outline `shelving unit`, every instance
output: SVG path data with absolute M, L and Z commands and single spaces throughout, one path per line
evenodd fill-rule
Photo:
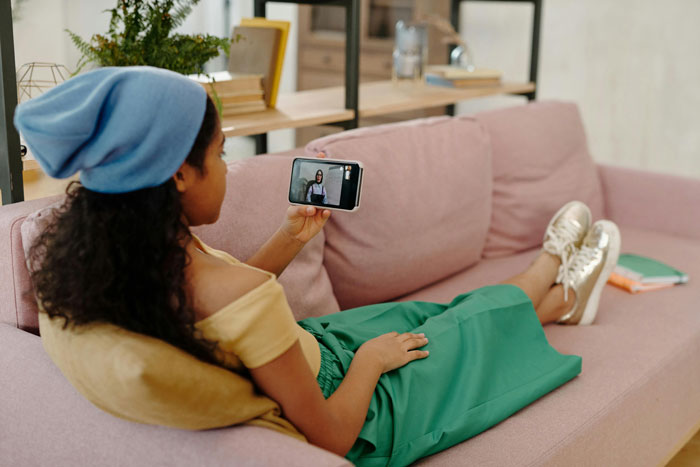
M 472 89 L 457 89 L 428 86 L 412 88 L 394 87 L 389 80 L 359 84 L 360 0 L 274 0 L 279 3 L 336 5 L 346 8 L 345 73 L 345 85 L 334 87 L 279 95 L 277 108 L 257 113 L 224 118 L 222 125 L 227 136 L 256 135 L 256 153 L 267 153 L 267 132 L 278 129 L 327 124 L 337 125 L 347 129 L 358 127 L 359 118 L 438 106 L 448 106 L 448 112 L 454 112 L 453 104 L 459 101 L 483 96 L 503 94 L 519 94 L 534 100 L 536 93 L 538 54 L 542 0 L 451 0 L 451 22 L 458 30 L 459 7 L 463 1 L 473 1 L 530 3 L 534 6 L 530 72 L 530 83 L 505 84 L 495 87 Z M 12 20 L 10 0 L 0 0 L 0 76 L 2 80 L 0 92 L 0 190 L 3 196 L 3 205 L 24 200 L 19 136 L 11 120 L 17 103 Z M 267 3 L 272 0 L 254 0 L 255 16 L 265 16 Z M 387 0 L 387 5 L 394 5 Z
M 280 95 L 276 109 L 224 118 L 222 122 L 222 129 L 226 137 L 254 135 L 278 129 L 299 127 L 349 121 L 355 115 L 352 110 L 344 108 L 343 98 L 345 90 L 343 86 L 332 87 Z M 448 105 L 463 100 L 486 96 L 507 94 L 528 95 L 536 90 L 534 83 L 503 83 L 499 86 L 461 89 L 426 85 L 402 85 L 397 87 L 390 81 L 377 81 L 359 85 L 358 117 L 363 118 Z
M 363 110 L 360 98 L 366 92 L 376 88 L 377 83 L 359 84 L 359 72 L 360 0 L 255 0 L 255 16 L 265 16 L 266 10 L 265 5 L 271 1 L 285 3 L 318 5 L 322 4 L 343 6 L 347 8 L 346 23 L 346 48 L 345 87 L 326 88 L 318 91 L 301 91 L 307 98 L 312 96 L 315 100 L 328 108 L 329 113 L 338 105 L 337 96 L 340 88 L 345 90 L 345 109 L 354 111 L 354 119 L 336 122 L 328 120 L 326 124 L 339 125 L 346 129 L 358 128 L 359 117 L 383 115 L 398 111 L 397 106 L 383 105 L 376 102 L 388 102 L 381 99 L 384 95 L 372 93 L 373 99 L 381 98 L 373 103 L 373 111 L 369 113 L 367 107 Z M 408 100 L 406 107 L 414 110 L 422 108 L 437 106 L 438 99 L 444 102 L 448 114 L 454 115 L 456 102 L 471 98 L 502 94 L 522 94 L 530 100 L 536 99 L 536 91 L 542 0 L 450 0 L 450 19 L 455 30 L 459 30 L 459 9 L 462 3 L 466 1 L 529 3 L 533 4 L 533 20 L 530 67 L 530 82 L 517 85 L 506 84 L 496 87 L 464 90 L 444 89 L 432 86 L 424 87 L 441 89 L 435 92 L 428 90 L 419 97 L 402 94 L 384 82 L 380 86 L 390 100 L 397 95 Z M 259 154 L 267 152 L 267 132 L 256 133 L 256 152 Z M 263 128 L 264 117 L 260 116 L 258 128 Z M 248 116 L 243 115 L 236 117 L 236 121 L 244 120 Z M 298 92 L 290 95 L 290 102 L 294 100 Z M 285 128 L 297 128 L 305 125 L 299 124 Z M 283 113 L 292 109 L 277 108 Z M 280 115 L 270 113 L 276 120 Z M 391 0 L 387 0 L 387 5 L 393 4 Z M 290 123 L 294 122 L 294 118 L 289 118 Z M 230 130 L 232 135 L 237 130 Z M 448 50 L 449 55 L 453 47 Z
M 302 91 L 343 85 L 345 81 L 345 12 L 343 8 L 319 4 L 319 5 L 299 5 L 296 24 L 298 53 L 296 76 L 297 90 Z M 416 17 L 431 13 L 447 19 L 450 15 L 450 0 L 360 0 L 360 15 L 359 86 L 360 96 L 364 92 L 362 87 L 365 83 L 390 80 L 392 76 L 396 21 L 411 21 Z M 445 108 L 432 107 L 368 118 L 360 118 L 359 126 L 367 126 L 445 114 Z M 442 34 L 436 34 L 437 30 L 431 27 L 427 39 L 427 64 L 446 64 L 448 59 L 445 53 L 445 45 L 441 42 Z M 303 146 L 311 140 L 339 131 L 331 125 L 300 127 L 295 133 L 295 146 Z

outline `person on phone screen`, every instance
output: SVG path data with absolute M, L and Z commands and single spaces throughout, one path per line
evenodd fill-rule
M 320 169 L 316 171 L 315 181 L 311 183 L 307 190 L 306 201 L 317 204 L 327 204 L 327 195 L 325 187 L 323 185 L 323 173 Z
M 204 244 L 190 228 L 217 222 L 226 196 L 235 199 L 244 193 L 226 194 L 227 166 L 222 158 L 225 138 L 216 107 L 201 85 L 177 73 L 150 67 L 105 67 L 79 75 L 16 107 L 15 122 L 45 172 L 61 179 L 80 172 L 80 182 L 72 182 L 62 206 L 44 218 L 48 224 L 32 243 L 27 262 L 39 307 L 39 327 L 46 352 L 80 392 L 105 410 L 128 420 L 183 429 L 221 428 L 243 423 L 273 429 L 345 457 L 357 466 L 406 465 L 475 436 L 576 376 L 581 372 L 581 357 L 558 353 L 548 342 L 542 327 L 548 323 L 585 324 L 594 321 L 601 289 L 616 262 L 620 241 L 618 229 L 608 220 L 591 224 L 591 212 L 582 202 L 571 201 L 553 216 L 531 265 L 509 279 L 461 294 L 448 303 L 408 301 L 374 304 L 296 321 L 278 278 L 307 243 L 320 233 L 332 212 L 312 206 L 290 206 L 276 232 L 244 262 Z M 106 366 L 117 347 L 125 351 L 128 339 L 133 359 L 148 354 L 142 367 L 130 357 Z M 326 197 L 321 170 L 307 196 Z M 217 383 L 186 385 L 193 371 Z M 167 366 L 150 385 L 145 377 Z M 104 383 L 105 378 L 121 382 L 119 389 Z M 270 216 L 267 211 L 231 214 Z M 557 393 L 558 398 L 572 397 L 576 391 Z M 178 382 L 162 381 L 173 373 Z

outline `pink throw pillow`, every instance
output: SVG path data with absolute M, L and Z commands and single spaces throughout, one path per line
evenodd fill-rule
M 491 139 L 493 168 L 493 201 L 491 225 L 484 250 L 484 257 L 496 257 L 505 256 L 541 245 L 544 231 L 552 215 L 563 205 L 572 200 L 580 200 L 589 206 L 596 221 L 604 215 L 604 202 L 601 184 L 597 170 L 588 150 L 584 129 L 576 104 L 550 101 L 480 113 L 474 117 L 487 129 Z
M 229 164 L 227 178 L 227 192 L 219 220 L 214 224 L 192 229 L 207 245 L 226 252 L 242 261 L 250 258 L 278 228 L 282 222 L 289 204 L 287 199 L 293 156 L 287 155 L 260 155 Z M 304 247 L 279 278 L 296 319 L 300 320 L 312 316 L 320 316 L 339 311 L 339 305 L 335 298 L 332 285 L 323 263 L 325 237 L 323 230 Z M 296 156 L 305 156 L 300 150 Z
M 306 148 L 308 156 L 321 151 L 331 158 L 360 160 L 365 168 L 360 210 L 350 213 L 334 212 L 325 228 L 326 237 L 325 264 L 340 306 L 345 309 L 392 299 L 449 276 L 477 262 L 481 256 L 491 215 L 491 160 L 487 134 L 477 121 L 437 117 L 348 131 L 312 141 Z
M 193 232 L 212 248 L 222 250 L 243 261 L 250 257 L 276 230 L 281 224 L 288 206 L 287 192 L 291 170 L 292 156 L 264 155 L 229 164 L 227 178 L 227 191 L 220 218 L 215 224 L 193 228 Z M 330 280 L 323 264 L 324 234 L 322 231 L 305 247 L 289 265 L 279 279 L 284 289 L 291 308 L 297 320 L 312 316 L 319 316 L 339 311 L 339 306 L 334 296 Z M 22 225 L 22 236 L 25 251 L 47 222 L 56 203 L 29 216 Z M 33 302 L 31 325 L 36 322 L 36 306 Z

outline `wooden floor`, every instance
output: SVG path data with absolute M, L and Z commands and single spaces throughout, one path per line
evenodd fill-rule
M 681 449 L 671 460 L 667 465 L 667 467 L 700 467 L 700 429 Z
M 77 176 L 70 179 L 62 180 L 53 179 L 45 175 L 40 169 L 27 171 L 24 174 L 25 199 L 29 200 L 53 195 L 63 193 L 69 182 L 77 178 Z M 700 430 L 680 450 L 671 460 L 666 467 L 700 467 Z

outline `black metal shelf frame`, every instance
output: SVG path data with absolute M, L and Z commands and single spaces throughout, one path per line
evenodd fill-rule
M 0 75 L 3 83 L 0 89 L 0 160 L 0 189 L 3 195 L 3 204 L 23 201 L 24 197 L 19 136 L 13 124 L 12 119 L 17 101 L 17 94 L 11 7 L 10 0 L 0 0 Z M 346 129 L 357 128 L 359 116 L 359 58 L 360 0 L 254 0 L 254 12 L 257 17 L 266 17 L 266 4 L 270 2 L 300 4 L 325 4 L 346 7 L 346 43 L 345 108 L 353 110 L 354 116 L 351 120 L 333 123 Z M 451 0 L 451 22 L 457 31 L 459 27 L 459 8 L 462 2 L 469 1 L 530 3 L 534 6 L 530 65 L 530 81 L 536 84 L 537 80 L 539 45 L 542 5 L 543 0 Z M 267 133 L 255 135 L 257 154 L 267 152 Z M 525 95 L 532 101 L 536 96 L 536 90 Z M 446 108 L 450 115 L 454 115 L 454 105 L 450 105 Z
M 266 4 L 271 2 L 280 3 L 305 4 L 315 5 L 320 4 L 335 6 L 341 6 L 346 8 L 346 51 L 345 58 L 346 62 L 345 69 L 345 108 L 353 110 L 354 116 L 351 120 L 333 123 L 334 126 L 340 126 L 345 129 L 357 128 L 359 116 L 359 58 L 360 0 L 254 0 L 254 17 L 266 17 Z M 267 133 L 255 135 L 256 147 L 256 154 L 262 154 L 267 152 Z
M 0 0 L 0 75 L 3 83 L 0 89 L 0 188 L 3 204 L 8 204 L 23 201 L 24 196 L 19 135 L 13 124 L 13 117 L 17 102 L 17 94 L 11 5 L 10 0 Z
M 530 3 L 533 5 L 531 49 L 529 78 L 530 82 L 535 83 L 535 89 L 531 92 L 523 95 L 531 101 L 536 98 L 538 69 L 539 50 L 541 23 L 542 8 L 543 0 L 451 0 L 451 23 L 455 30 L 459 32 L 459 9 L 462 3 L 467 1 L 472 2 L 491 2 Z M 455 104 L 447 105 L 447 112 L 450 116 L 455 114 Z M 449 55 L 456 46 L 449 46 L 448 53 L 448 61 Z

